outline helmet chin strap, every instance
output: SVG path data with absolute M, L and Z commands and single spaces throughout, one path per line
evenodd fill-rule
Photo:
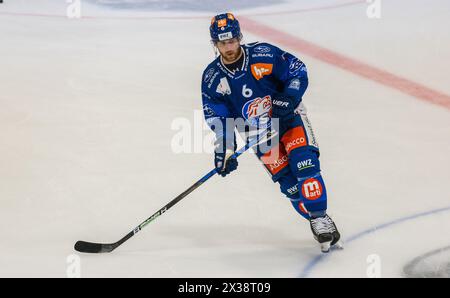
M 212 45 L 215 57 L 215 58 L 219 57 L 220 54 L 217 48 L 214 43 L 214 41 L 211 41 L 211 45 Z

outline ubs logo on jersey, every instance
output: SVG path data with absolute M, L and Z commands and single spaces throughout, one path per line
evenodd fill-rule
M 245 119 L 252 125 L 257 126 L 259 122 L 259 118 L 270 113 L 272 105 L 271 101 L 271 97 L 269 95 L 262 98 L 257 98 L 249 101 L 243 106 L 242 110 L 242 114 Z
M 273 68 L 273 64 L 262 63 L 258 63 L 256 64 L 252 64 L 251 67 L 251 71 L 254 77 L 258 80 L 262 79 L 265 76 L 272 74 Z

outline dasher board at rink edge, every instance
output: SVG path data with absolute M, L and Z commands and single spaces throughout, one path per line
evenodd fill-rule
M 277 4 L 282 4 L 287 1 L 273 0 L 260 0 L 256 1 L 252 0 L 229 0 L 225 1 L 209 0 L 182 0 L 166 1 L 162 0 L 158 1 L 146 0 L 130 0 L 126 1 L 120 0 L 85 0 L 90 3 L 117 9 L 156 10 L 174 10 L 179 11 L 183 10 L 194 11 L 203 11 L 207 12 L 216 11 L 227 11 L 233 8 L 233 10 L 240 9 L 248 9 Z

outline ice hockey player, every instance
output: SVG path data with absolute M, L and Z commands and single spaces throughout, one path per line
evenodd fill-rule
M 202 79 L 202 88 L 203 110 L 206 121 L 216 134 L 215 164 L 223 178 L 238 167 L 238 159 L 229 158 L 236 149 L 235 126 L 229 124 L 229 119 L 240 119 L 250 127 L 267 123 L 267 119 L 278 120 L 278 127 L 271 126 L 277 133 L 277 141 L 273 141 L 268 150 L 256 150 L 256 154 L 268 171 L 273 181 L 279 184 L 281 192 L 289 198 L 297 212 L 310 222 L 311 229 L 323 252 L 328 252 L 332 246 L 340 246 L 340 235 L 333 220 L 327 215 L 327 194 L 319 163 L 319 149 L 302 101 L 303 96 L 308 86 L 307 70 L 305 64 L 294 56 L 268 43 L 241 44 L 243 36 L 238 21 L 231 12 L 215 16 L 211 21 L 210 30 L 211 39 L 218 56 L 204 71 Z

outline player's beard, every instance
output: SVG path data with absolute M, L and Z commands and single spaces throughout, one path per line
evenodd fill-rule
M 239 48 L 234 51 L 228 51 L 223 54 L 224 59 L 227 64 L 232 63 L 238 60 L 240 57 L 242 53 L 242 50 L 240 46 Z

